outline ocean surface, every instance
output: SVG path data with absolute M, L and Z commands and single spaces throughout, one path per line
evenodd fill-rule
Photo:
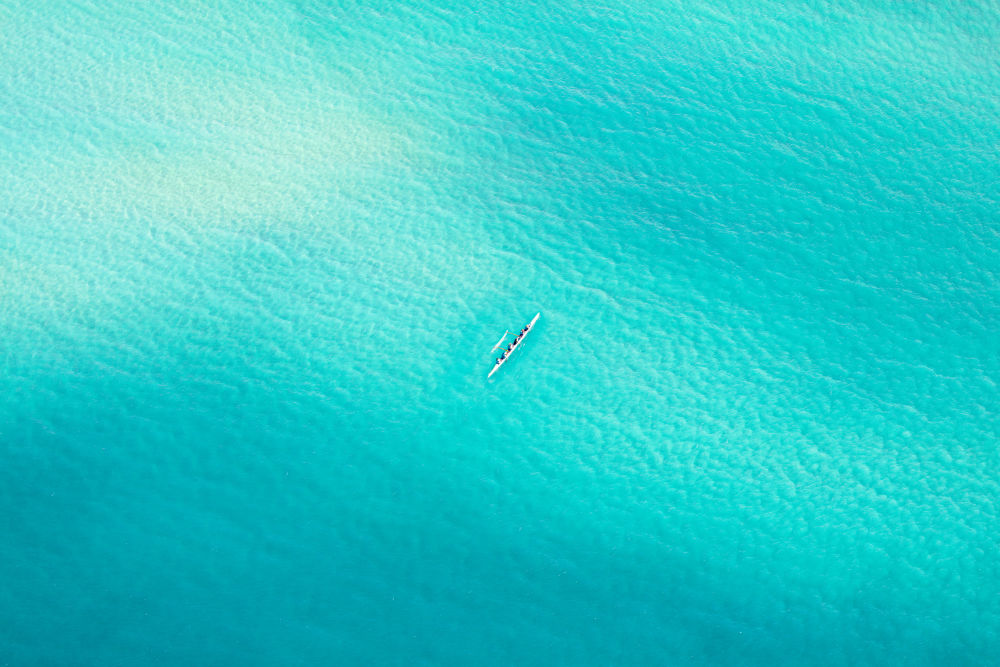
M 998 665 L 1000 648 L 1000 5 L 991 1 L 832 0 L 826 3 L 731 0 L 596 2 L 438 2 L 11 0 L 0 4 L 0 616 L 0 665 Z M 492 344 L 541 312 L 541 320 L 508 364 L 488 382 Z

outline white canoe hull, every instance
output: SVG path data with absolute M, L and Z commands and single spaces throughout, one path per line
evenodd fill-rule
M 527 335 L 535 325 L 540 316 L 539 312 L 532 320 L 527 327 L 527 329 L 522 337 L 515 342 L 513 347 L 504 359 L 496 363 L 488 375 L 488 379 L 505 363 L 509 360 L 513 352 L 520 347 Z

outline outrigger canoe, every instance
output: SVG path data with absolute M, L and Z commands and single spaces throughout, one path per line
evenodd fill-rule
M 540 317 L 540 313 L 538 313 L 527 326 L 525 331 L 516 338 L 511 349 L 505 352 L 505 356 L 497 361 L 488 375 L 488 378 L 492 376 L 510 357 L 514 350 L 518 348 Z

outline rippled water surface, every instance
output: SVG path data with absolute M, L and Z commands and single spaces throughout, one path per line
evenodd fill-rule
M 0 8 L 0 665 L 313 664 L 994 664 L 1000 652 L 998 329 L 1000 322 L 1000 10 L 993 2 L 906 3 L 860 0 L 813 3 L 728 0 L 539 3 L 153 2 L 10 2 Z M 493 342 L 541 311 L 541 320 L 510 363 L 487 382 Z

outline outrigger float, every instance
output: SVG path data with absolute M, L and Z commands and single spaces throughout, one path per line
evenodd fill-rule
M 533 327 L 539 318 L 541 313 L 538 313 L 527 326 L 515 339 L 511 345 L 506 349 L 498 359 L 488 375 L 488 379 L 509 359 L 513 351 L 517 349 L 523 340 Z M 502 337 L 501 344 L 503 339 Z

